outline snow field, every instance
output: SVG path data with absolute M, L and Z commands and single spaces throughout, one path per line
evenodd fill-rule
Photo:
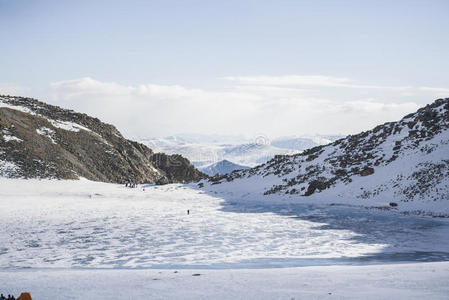
M 421 299 L 446 300 L 449 293 L 449 261 L 438 263 L 428 263 L 362 266 L 336 266 L 269 269 L 209 270 L 160 270 L 156 269 L 138 270 L 36 270 L 0 271 L 0 281 L 2 285 L 3 293 L 18 295 L 24 291 L 29 291 L 34 300 L 51 299 L 216 299 L 347 299 L 361 300 Z

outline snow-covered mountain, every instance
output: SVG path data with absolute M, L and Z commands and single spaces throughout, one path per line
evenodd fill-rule
M 236 164 L 233 163 L 227 160 L 223 160 L 214 164 L 198 169 L 202 172 L 210 176 L 213 176 L 217 174 L 224 175 L 224 174 L 228 174 L 236 170 L 247 169 L 249 169 L 249 167 Z
M 264 163 L 277 155 L 281 154 L 285 155 L 298 153 L 311 147 L 331 143 L 342 136 L 323 136 L 287 137 L 275 139 L 271 141 L 267 138 L 260 136 L 253 139 L 246 139 L 242 137 L 197 135 L 190 134 L 188 135 L 180 135 L 161 138 L 140 139 L 141 142 L 157 152 L 159 151 L 170 154 L 179 154 L 189 159 L 197 168 L 203 168 L 221 161 L 226 160 L 238 165 L 252 167 Z
M 401 210 L 427 213 L 434 215 L 449 215 L 449 98 L 438 100 L 396 122 L 391 122 L 380 125 L 371 130 L 344 138 L 327 145 L 314 147 L 296 155 L 279 155 L 266 163 L 248 170 L 236 171 L 231 174 L 212 179 L 213 190 L 248 199 L 274 198 L 281 200 L 303 201 L 309 203 L 341 203 L 354 205 L 387 207 L 391 206 Z

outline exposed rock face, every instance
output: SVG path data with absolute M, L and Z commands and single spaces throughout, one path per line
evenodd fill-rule
M 310 196 L 329 190 L 328 197 L 354 197 L 364 199 L 378 197 L 399 199 L 403 201 L 412 201 L 421 197 L 430 201 L 449 200 L 449 99 L 439 99 L 396 122 L 391 122 L 380 125 L 371 130 L 355 135 L 351 135 L 327 145 L 314 147 L 296 155 L 279 155 L 266 163 L 251 169 L 236 171 L 230 174 L 209 179 L 215 184 L 237 184 L 241 190 L 245 180 L 254 184 L 257 177 L 257 184 L 262 188 L 265 195 L 276 194 Z
M 150 182 L 167 183 L 196 181 L 204 176 L 185 159 L 180 156 L 165 156 L 171 163 L 170 168 L 157 162 L 157 158 L 165 154 L 154 154 L 151 149 L 142 144 L 125 139 L 115 127 L 87 115 L 49 105 L 30 98 L 6 96 L 0 96 L 0 176 L 31 178 L 44 178 L 75 179 L 82 177 L 92 180 L 108 182 L 122 182 L 127 178 L 137 183 Z
M 180 155 L 169 155 L 162 153 L 156 153 L 151 156 L 151 162 L 159 169 L 163 171 L 166 175 L 158 180 L 157 183 L 162 184 L 170 182 L 174 182 L 185 183 L 193 180 L 191 178 L 198 179 L 204 177 L 204 175 L 191 165 L 188 159 L 185 158 Z

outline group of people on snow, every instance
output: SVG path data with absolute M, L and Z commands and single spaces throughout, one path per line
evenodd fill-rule
M 126 178 L 125 181 L 125 187 L 136 188 L 137 186 L 138 185 L 129 178 Z

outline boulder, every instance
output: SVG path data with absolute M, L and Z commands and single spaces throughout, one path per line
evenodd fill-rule
M 363 169 L 360 174 L 362 176 L 368 176 L 374 174 L 374 169 L 370 167 L 367 167 Z

